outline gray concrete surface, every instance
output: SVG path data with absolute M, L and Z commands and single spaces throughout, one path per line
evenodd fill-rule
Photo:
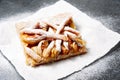
M 87 66 L 81 70 L 71 74 L 63 78 L 60 79 L 63 80 L 120 80 L 120 41 L 114 48 L 109 51 L 109 53 L 104 56 L 88 66 Z M 100 21 L 108 28 L 119 33 L 120 33 L 120 0 L 66 0 L 69 2 L 73 5 L 75 6 L 82 11 L 86 13 L 93 18 L 94 18 Z M 0 20 L 3 20 L 1 19 L 6 18 L 13 15 L 27 11 L 31 12 L 32 11 L 37 11 L 40 7 L 44 7 L 49 5 L 57 1 L 55 0 L 0 0 Z M 2 54 L 2 52 L 0 52 L 0 80 L 24 80 L 16 71 L 14 68 L 14 67 Z

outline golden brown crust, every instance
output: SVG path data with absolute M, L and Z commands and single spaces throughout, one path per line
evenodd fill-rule
M 26 29 L 26 25 L 28 29 L 31 23 L 32 22 L 21 22 L 16 24 L 17 31 L 19 34 L 22 44 L 24 48 L 24 52 L 26 57 L 26 63 L 31 66 L 36 66 L 38 65 L 52 62 L 57 61 L 68 58 L 74 56 L 86 53 L 85 41 L 81 39 L 81 37 L 77 30 L 72 30 L 76 28 L 72 19 L 72 16 L 70 14 L 66 13 L 63 14 L 60 14 L 56 16 L 49 18 L 48 22 L 42 22 L 42 26 L 41 23 L 39 21 L 33 24 L 32 29 L 25 30 L 23 29 Z M 63 35 L 67 37 L 66 41 L 65 38 L 61 38 L 62 36 L 59 39 L 55 37 L 60 37 L 58 36 Z M 32 30 L 33 28 L 34 30 L 34 31 Z M 64 20 L 65 19 L 67 20 Z M 61 28 L 58 28 L 59 27 Z M 37 32 L 34 32 L 35 31 Z M 43 36 L 44 35 L 46 36 Z

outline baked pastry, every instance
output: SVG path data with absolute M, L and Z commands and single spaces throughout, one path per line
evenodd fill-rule
M 16 24 L 17 32 L 19 33 L 20 39 L 24 48 L 24 52 L 26 57 L 26 63 L 31 66 L 36 66 L 42 64 L 53 62 L 63 59 L 65 59 L 69 57 L 79 55 L 85 53 L 86 53 L 85 41 L 83 40 L 82 39 L 80 34 L 79 31 L 75 30 L 76 28 L 74 23 L 72 19 L 72 15 L 69 13 L 63 13 L 61 14 L 60 14 L 43 19 L 34 21 L 22 22 L 20 22 Z

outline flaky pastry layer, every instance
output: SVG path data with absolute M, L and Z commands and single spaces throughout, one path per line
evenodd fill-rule
M 21 22 L 16 24 L 17 32 L 19 33 L 20 39 L 24 48 L 24 52 L 26 57 L 26 62 L 28 65 L 35 66 L 39 66 L 37 65 L 48 63 L 57 61 L 81 54 L 86 53 L 85 41 L 83 40 L 82 39 L 80 34 L 79 31 L 75 30 L 76 28 L 74 23 L 72 19 L 72 15 L 68 13 L 63 13 L 55 16 L 50 17 L 46 19 L 40 19 L 36 21 Z

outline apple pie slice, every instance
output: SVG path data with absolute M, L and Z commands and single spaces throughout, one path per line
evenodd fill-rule
M 36 66 L 42 64 L 48 63 L 50 62 L 54 62 L 59 60 L 68 58 L 72 56 L 80 55 L 81 54 L 86 53 L 85 41 L 83 40 L 82 39 L 80 34 L 79 31 L 75 30 L 76 28 L 72 19 L 72 15 L 71 15 L 68 13 L 64 13 L 49 17 L 48 18 L 34 21 L 22 22 L 16 24 L 17 30 L 20 36 L 20 39 L 24 48 L 24 52 L 26 57 L 26 63 L 31 66 Z

